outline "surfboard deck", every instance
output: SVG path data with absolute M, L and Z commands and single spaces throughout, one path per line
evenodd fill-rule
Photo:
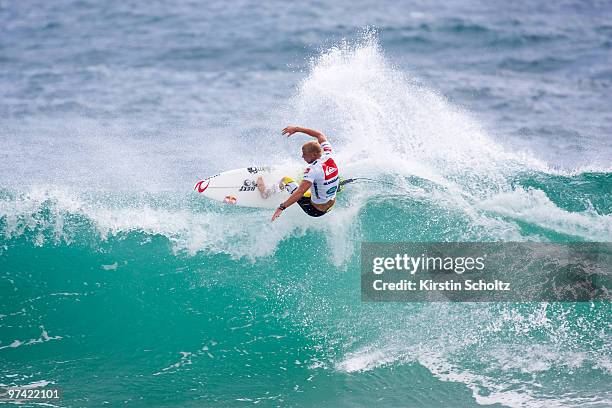
M 224 172 L 197 181 L 194 188 L 197 192 L 210 199 L 222 202 L 229 205 L 260 208 L 275 208 L 289 196 L 288 192 L 278 189 L 278 182 L 285 176 L 293 177 L 298 183 L 301 178 L 301 168 L 258 166 L 252 166 L 245 168 L 237 169 Z M 261 194 L 258 188 L 257 181 L 259 177 L 263 178 L 267 193 L 265 199 Z

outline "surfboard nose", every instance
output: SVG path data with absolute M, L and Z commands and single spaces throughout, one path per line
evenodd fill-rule
M 210 180 L 201 180 L 197 182 L 194 187 L 194 190 L 198 191 L 198 193 L 203 193 L 208 187 L 210 183 Z

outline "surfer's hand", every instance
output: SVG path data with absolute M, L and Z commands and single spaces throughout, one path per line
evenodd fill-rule
M 279 208 L 277 208 L 272 217 L 271 221 L 273 221 L 278 218 L 281 214 L 283 210 L 282 210 Z
M 300 128 L 293 126 L 288 126 L 282 130 L 282 134 L 287 136 L 288 137 L 299 131 L 297 130 Z

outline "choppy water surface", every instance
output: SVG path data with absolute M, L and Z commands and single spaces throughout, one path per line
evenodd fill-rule
M 610 304 L 373 304 L 360 302 L 358 245 L 363 241 L 608 241 L 612 240 L 611 87 L 612 8 L 605 2 L 564 2 L 557 4 L 466 2 L 462 4 L 373 2 L 320 4 L 188 2 L 169 3 L 64 1 L 0 3 L 0 385 L 56 385 L 65 391 L 59 406 L 129 405 L 134 406 L 355 406 L 468 407 L 483 405 L 519 407 L 606 406 L 611 404 Z M 272 225 L 267 210 L 230 208 L 203 200 L 190 190 L 198 178 L 233 168 L 299 160 L 300 137 L 285 141 L 279 130 L 291 123 L 322 129 L 334 143 L 343 175 L 387 180 L 393 184 L 356 184 L 346 192 L 330 216 L 311 220 L 292 208 Z

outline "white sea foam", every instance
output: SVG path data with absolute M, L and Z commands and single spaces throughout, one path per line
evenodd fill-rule
M 551 201 L 542 190 L 534 189 L 524 189 L 519 187 L 512 191 L 501 193 L 483 201 L 478 205 L 481 209 L 522 221 L 526 222 L 564 234 L 582 237 L 594 241 L 612 241 L 612 215 L 602 215 L 590 209 L 582 212 L 571 212 L 560 208 Z
M 603 395 L 597 398 L 578 395 L 570 389 L 561 389 L 551 386 L 551 377 L 560 384 L 573 381 L 575 373 L 581 370 L 604 369 L 606 359 L 594 345 L 590 352 L 585 344 L 593 340 L 595 344 L 605 338 L 592 338 L 605 335 L 587 327 L 577 328 L 568 326 L 567 322 L 576 320 L 571 309 L 543 303 L 526 314 L 517 307 L 464 304 L 462 309 L 446 304 L 433 304 L 416 311 L 387 321 L 387 328 L 370 344 L 344 354 L 334 365 L 335 370 L 351 373 L 374 370 L 396 364 L 419 363 L 440 380 L 461 383 L 470 389 L 476 402 L 482 405 L 499 404 L 512 407 L 554 407 L 581 406 L 587 402 L 603 405 L 610 403 Z M 582 330 L 591 338 L 582 340 Z M 369 316 L 368 320 L 377 321 L 377 316 Z M 436 320 L 436 316 L 445 316 L 442 321 Z M 606 319 L 605 311 L 598 319 Z M 595 324 L 596 317 L 592 317 L 590 324 Z
M 11 343 L 5 346 L 0 346 L 0 350 L 7 348 L 15 348 L 23 346 L 30 346 L 36 344 L 47 342 L 47 341 L 60 340 L 64 337 L 60 336 L 50 336 L 44 327 L 45 326 L 40 326 L 41 331 L 41 335 L 37 338 L 33 338 L 26 341 L 19 340 L 15 340 Z
M 610 240 L 612 218 L 591 211 L 571 212 L 560 208 L 540 191 L 514 188 L 508 178 L 524 170 L 545 169 L 544 165 L 526 155 L 505 151 L 469 113 L 455 107 L 442 96 L 393 66 L 384 55 L 373 33 L 367 33 L 357 44 L 342 43 L 313 58 L 309 71 L 284 109 L 271 115 L 274 123 L 293 123 L 318 128 L 326 132 L 336 149 L 337 160 L 345 177 L 368 177 L 385 183 L 364 182 L 349 186 L 331 215 L 318 219 L 307 217 L 297 208 L 290 208 L 276 223 L 269 223 L 270 211 L 227 209 L 220 205 L 196 206 L 196 198 L 189 196 L 190 186 L 175 186 L 174 192 L 160 193 L 154 180 L 151 192 L 145 182 L 138 191 L 125 192 L 120 175 L 125 173 L 125 183 L 133 179 L 129 166 L 110 161 L 114 176 L 100 184 L 75 185 L 60 178 L 54 183 L 24 187 L 0 199 L 0 216 L 4 220 L 3 235 L 8 238 L 33 232 L 32 242 L 41 246 L 49 241 L 70 243 L 74 239 L 73 214 L 89 219 L 101 239 L 132 231 L 166 236 L 177 250 L 223 252 L 232 256 L 254 258 L 272 255 L 282 240 L 315 231 L 326 238 L 335 266 L 345 264 L 362 238 L 359 216 L 364 206 L 381 199 L 395 202 L 426 201 L 442 215 L 469 219 L 471 228 L 451 234 L 461 240 L 540 240 L 539 235 L 526 236 L 517 223 L 526 222 L 560 233 L 587 239 Z M 298 164 L 299 146 L 306 138 L 295 136 L 286 142 L 280 137 L 266 161 Z M 224 146 L 218 151 L 242 151 L 244 141 L 239 138 L 224 138 L 213 142 Z M 102 146 L 101 138 L 92 138 L 85 152 Z M 117 182 L 117 191 L 103 189 L 108 182 Z M 154 166 L 156 174 L 167 170 L 165 166 Z M 144 174 L 152 174 L 150 162 Z M 138 148 L 131 145 L 126 151 L 133 152 Z M 409 183 L 411 177 L 422 182 Z M 169 178 L 159 173 L 160 180 Z M 133 163 L 140 164 L 141 157 Z

